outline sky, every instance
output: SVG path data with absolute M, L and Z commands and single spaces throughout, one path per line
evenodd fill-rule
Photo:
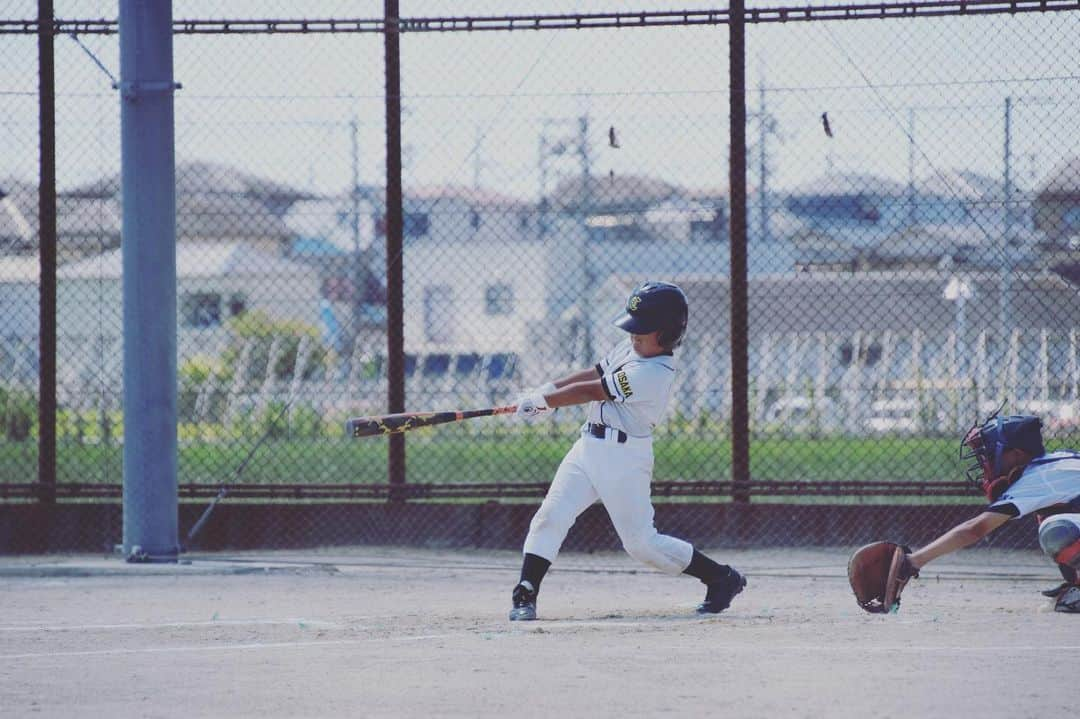
M 809 183 L 830 170 L 872 174 L 898 180 L 964 168 L 1001 178 L 1005 168 L 1005 101 L 1011 97 L 1010 169 L 1014 183 L 1036 187 L 1062 158 L 1080 153 L 1080 133 L 1075 122 L 1080 100 L 1080 12 L 1042 14 L 755 25 L 746 32 L 751 187 L 761 182 L 759 143 L 765 136 L 767 187 L 781 191 Z M 530 200 L 557 181 L 582 173 L 578 118 L 587 116 L 588 165 L 595 176 L 649 175 L 698 191 L 723 192 L 727 185 L 728 90 L 726 26 L 605 30 L 479 33 L 407 34 L 401 39 L 406 185 L 474 185 Z M 351 185 L 354 169 L 361 184 L 381 184 L 384 173 L 383 45 L 380 35 L 175 37 L 177 159 L 220 162 L 317 192 L 338 193 Z M 63 188 L 119 171 L 119 104 L 110 84 L 120 65 L 116 35 L 56 39 L 58 178 Z M 0 176 L 35 177 L 37 157 L 36 42 L 31 36 L 3 35 L 0 46 Z M 208 2 L 175 0 L 173 18 L 378 18 L 383 3 L 349 0 Z M 401 15 L 493 15 L 609 11 L 627 3 L 505 0 L 439 2 L 401 0 Z M 115 18 L 117 2 L 56 0 L 56 14 L 63 18 Z M 0 0 L 0 18 L 34 17 L 37 2 Z M 633 5 L 634 10 L 709 9 L 712 3 L 651 1 Z M 823 131 L 821 113 L 828 113 L 832 138 Z M 618 148 L 609 143 L 609 128 L 615 128 Z

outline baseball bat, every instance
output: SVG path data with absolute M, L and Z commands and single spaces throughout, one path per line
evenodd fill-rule
M 415 429 L 480 417 L 515 413 L 517 405 L 510 405 L 481 409 L 433 412 L 411 412 L 351 418 L 346 421 L 346 435 L 355 438 L 401 433 Z

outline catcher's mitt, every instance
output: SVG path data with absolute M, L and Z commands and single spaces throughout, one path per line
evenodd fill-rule
M 918 571 L 909 561 L 910 548 L 890 542 L 879 541 L 861 547 L 852 554 L 848 564 L 849 581 L 859 606 L 869 613 L 884 613 L 897 611 L 900 604 L 900 595 L 909 580 L 918 576 Z

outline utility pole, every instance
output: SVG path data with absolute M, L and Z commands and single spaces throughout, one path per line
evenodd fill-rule
M 123 552 L 129 562 L 176 562 L 179 553 L 178 528 L 178 472 L 176 367 L 177 331 L 176 288 L 176 197 L 174 101 L 172 2 L 145 2 L 121 0 L 119 8 L 122 197 L 123 201 L 122 288 L 123 330 L 123 406 L 126 431 L 123 446 Z
M 353 244 L 353 290 L 351 294 L 351 332 L 350 341 L 353 345 L 361 330 L 362 320 L 362 305 L 366 283 L 366 277 L 364 273 L 360 232 L 360 213 L 361 195 L 359 161 L 359 122 L 354 114 L 350 122 L 351 180 L 350 199 L 351 203 L 350 226 Z
M 582 332 L 584 357 L 574 359 L 591 361 L 593 354 L 593 343 L 591 322 L 590 299 L 595 279 L 591 264 L 588 221 L 593 211 L 592 158 L 589 143 L 589 119 L 587 114 L 578 117 L 573 130 L 569 127 L 572 121 L 564 119 L 544 119 L 539 142 L 538 166 L 540 181 L 540 235 L 542 240 L 548 229 L 548 183 L 555 174 L 553 165 L 562 158 L 576 159 L 576 170 L 581 176 L 581 195 L 575 213 L 580 226 L 581 239 L 579 260 L 580 264 L 580 287 L 577 300 L 578 314 Z
M 758 216 L 757 220 L 760 242 L 767 243 L 772 240 L 770 223 L 771 213 L 769 189 L 770 173 L 769 139 L 773 136 L 783 139 L 778 130 L 776 118 L 769 113 L 767 106 L 766 77 L 764 60 L 759 57 L 758 62 L 761 69 L 758 82 L 758 91 L 759 105 L 757 111 L 752 113 L 748 112 L 746 116 L 757 118 L 759 136 L 756 149 L 757 153 L 759 184 L 757 190 Z M 726 160 L 730 163 L 730 151 Z
M 578 118 L 578 153 L 580 160 L 582 176 L 582 192 L 581 215 L 583 288 L 579 300 L 579 314 L 582 324 L 584 340 L 584 359 L 590 363 L 594 357 L 591 314 L 590 308 L 595 274 L 592 268 L 590 253 L 590 239 L 588 221 L 592 213 L 592 190 L 591 161 L 588 138 L 589 120 L 587 114 Z
M 1003 188 L 1004 202 L 1004 225 L 1002 239 L 1002 255 L 1000 259 L 999 306 L 1000 337 L 1002 343 L 1006 342 L 1010 330 L 1009 299 L 1012 267 L 1011 254 L 1013 205 L 1012 200 L 1011 120 L 1012 108 L 1011 97 L 1006 97 L 1004 108 Z
M 915 154 L 916 148 L 915 139 L 915 112 L 914 108 L 909 108 L 908 115 L 908 127 L 907 131 L 908 141 L 908 186 L 907 190 L 908 216 L 908 221 L 909 229 L 917 225 L 916 208 L 915 166 L 916 162 Z
M 770 239 L 768 196 L 768 171 L 767 140 L 768 134 L 772 131 L 771 118 L 766 111 L 766 100 L 764 71 L 762 71 L 759 81 L 759 176 L 759 208 L 760 242 L 768 243 Z
M 473 188 L 478 190 L 481 185 L 481 179 L 484 166 L 483 155 L 482 151 L 484 139 L 483 134 L 479 125 L 475 127 L 473 155 Z

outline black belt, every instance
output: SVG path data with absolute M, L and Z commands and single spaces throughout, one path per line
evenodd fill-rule
M 617 443 L 625 443 L 627 440 L 627 435 L 624 431 L 615 429 L 603 424 L 587 423 L 587 432 L 592 436 L 601 439 L 605 439 L 609 430 L 616 433 Z

